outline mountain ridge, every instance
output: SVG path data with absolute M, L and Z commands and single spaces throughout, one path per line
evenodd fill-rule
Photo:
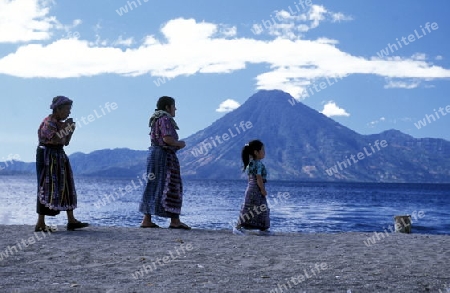
M 178 152 L 183 179 L 237 179 L 243 177 L 240 154 L 242 148 L 250 139 L 261 139 L 266 147 L 266 156 L 264 162 L 269 170 L 269 180 L 334 181 L 375 182 L 401 182 L 450 183 L 450 172 L 446 166 L 450 166 L 450 142 L 436 138 L 415 138 L 398 130 L 392 129 L 376 134 L 365 135 L 359 134 L 298 101 L 291 103 L 293 96 L 278 90 L 261 90 L 250 97 L 240 107 L 218 119 L 209 126 L 191 135 L 185 139 L 187 147 Z M 145 172 L 147 151 L 118 148 L 95 151 L 89 154 L 73 153 L 70 157 L 75 174 L 91 176 L 113 176 L 128 177 L 140 175 Z M 26 168 L 22 166 L 19 170 L 23 172 Z

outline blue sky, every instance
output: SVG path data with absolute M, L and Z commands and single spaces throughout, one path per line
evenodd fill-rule
M 430 4 L 424 1 L 362 1 L 358 0 L 340 1 L 183 1 L 121 0 L 78 1 L 0 0 L 0 82 L 2 90 L 2 109 L 0 117 L 0 161 L 13 157 L 29 162 L 34 161 L 38 125 L 50 113 L 49 104 L 55 95 L 66 95 L 74 100 L 72 115 L 78 126 L 71 145 L 65 148 L 67 153 L 82 152 L 86 153 L 99 149 L 122 147 L 143 150 L 149 146 L 148 119 L 154 110 L 157 97 L 164 95 L 173 96 L 177 102 L 177 121 L 180 126 L 179 135 L 184 138 L 201 130 L 241 104 L 259 89 L 282 89 L 300 101 L 361 134 L 377 133 L 390 129 L 397 129 L 414 137 L 432 137 L 450 140 L 450 97 L 450 41 L 449 1 L 439 0 Z

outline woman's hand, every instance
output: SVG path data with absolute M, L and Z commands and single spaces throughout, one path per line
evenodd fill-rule
M 63 143 L 65 146 L 69 145 L 71 138 L 76 126 L 75 123 L 72 118 L 69 118 L 65 120 L 65 131 L 67 134 L 67 135 L 63 137 Z
M 180 149 L 184 148 L 186 145 L 185 141 L 178 141 L 178 145 L 179 143 L 178 148 Z
M 65 120 L 66 126 L 67 129 L 71 131 L 69 132 L 72 132 L 73 133 L 76 127 L 76 125 L 72 118 L 69 118 Z

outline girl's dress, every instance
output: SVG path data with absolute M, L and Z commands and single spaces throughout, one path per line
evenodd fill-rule
M 69 159 L 63 149 L 63 145 L 50 144 L 51 140 L 63 130 L 63 124 L 49 115 L 42 122 L 38 130 L 39 145 L 36 154 L 36 166 L 38 185 L 37 213 L 41 215 L 55 216 L 61 211 L 72 210 L 77 207 L 77 195 L 74 182 L 72 170 Z
M 241 208 L 238 224 L 238 226 L 248 229 L 252 229 L 267 230 L 270 226 L 270 210 L 268 206 L 266 197 L 262 195 L 257 183 L 256 175 L 261 175 L 264 182 L 266 182 L 267 172 L 263 163 L 259 160 L 251 160 L 246 169 L 248 176 L 248 185 L 245 194 L 245 200 Z
M 142 198 L 139 209 L 140 213 L 154 215 L 167 218 L 178 218 L 181 211 L 183 195 L 183 187 L 180 172 L 180 167 L 178 159 L 176 155 L 177 148 L 169 146 L 163 141 L 163 137 L 169 135 L 178 141 L 178 136 L 173 118 L 166 115 L 161 115 L 151 126 L 151 145 L 149 149 L 147 164 L 147 176 L 148 180 Z

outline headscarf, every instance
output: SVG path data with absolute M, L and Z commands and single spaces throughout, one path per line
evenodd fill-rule
M 179 130 L 179 128 L 173 117 L 172 118 L 171 114 L 163 110 L 155 110 L 154 114 L 151 117 L 149 121 L 149 127 L 152 127 L 156 120 L 160 118 L 160 117 L 167 116 L 170 120 L 172 124 L 176 130 Z
M 64 96 L 57 96 L 53 98 L 52 103 L 50 106 L 50 109 L 54 109 L 62 105 L 72 105 L 73 101 L 70 99 Z

